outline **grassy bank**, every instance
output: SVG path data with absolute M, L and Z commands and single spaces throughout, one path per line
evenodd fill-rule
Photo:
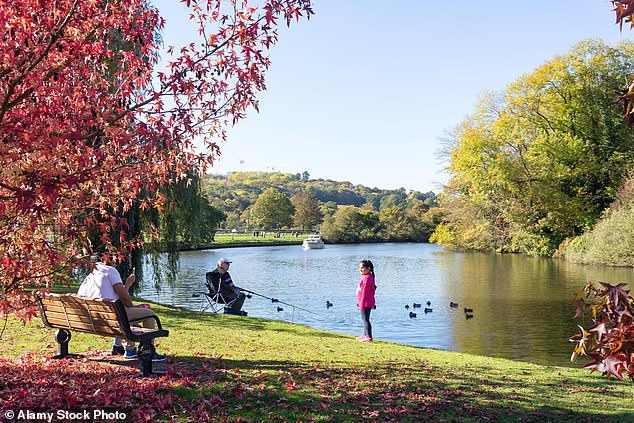
M 578 263 L 633 267 L 634 263 L 634 203 L 630 199 L 631 203 L 606 213 L 593 229 L 574 239 L 568 244 L 562 245 L 560 253 L 566 259 Z
M 360 343 L 351 337 L 283 322 L 223 315 L 203 314 L 156 305 L 156 309 L 171 337 L 159 340 L 159 351 L 170 356 L 164 367 L 168 375 L 147 380 L 137 376 L 137 371 L 129 361 L 113 359 L 104 352 L 110 345 L 109 339 L 74 333 L 70 344 L 72 352 L 83 352 L 84 360 L 46 360 L 55 350 L 52 332 L 35 319 L 25 326 L 11 319 L 2 340 L 0 356 L 0 421 L 6 409 L 31 408 L 55 410 L 102 409 L 123 412 L 130 421 L 141 421 L 145 418 L 162 421 L 373 421 L 456 421 L 460 422 L 493 421 L 598 421 L 634 421 L 634 385 L 627 381 L 609 380 L 581 369 L 553 367 L 413 347 L 384 342 Z
M 289 244 L 301 244 L 305 235 L 296 235 L 288 233 L 283 233 L 278 236 L 275 232 L 260 232 L 257 236 L 252 232 L 247 233 L 219 233 L 214 236 L 214 242 L 206 248 L 216 248 L 228 246 L 268 245 Z

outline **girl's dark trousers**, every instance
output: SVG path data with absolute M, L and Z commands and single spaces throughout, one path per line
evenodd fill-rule
M 370 321 L 370 315 L 372 308 L 368 307 L 362 310 L 361 311 L 361 317 L 363 322 L 364 328 L 364 334 L 370 338 L 372 338 L 372 327 Z

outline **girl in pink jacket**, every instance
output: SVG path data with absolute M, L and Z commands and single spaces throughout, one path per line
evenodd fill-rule
M 357 338 L 360 342 L 373 342 L 372 333 L 372 327 L 369 319 L 371 311 L 375 306 L 375 293 L 376 287 L 375 283 L 374 266 L 370 260 L 362 260 L 359 264 L 359 270 L 362 276 L 357 289 L 357 305 L 360 309 L 365 333 Z

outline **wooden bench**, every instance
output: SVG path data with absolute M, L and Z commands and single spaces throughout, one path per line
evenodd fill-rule
M 120 300 L 95 299 L 71 294 L 38 294 L 36 296 L 43 322 L 49 327 L 58 329 L 55 335 L 58 346 L 58 354 L 51 358 L 63 358 L 74 354 L 69 354 L 68 345 L 71 338 L 71 331 L 81 332 L 108 337 L 120 337 L 139 343 L 138 356 L 141 360 L 141 369 L 144 376 L 152 374 L 152 361 L 155 351 L 152 340 L 158 337 L 168 337 L 169 331 L 163 330 L 158 316 L 151 316 L 138 319 L 128 319 L 124 306 Z M 156 323 L 154 330 L 130 325 L 146 319 L 154 319 Z

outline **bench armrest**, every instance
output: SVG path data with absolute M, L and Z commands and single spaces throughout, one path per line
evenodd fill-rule
M 157 327 L 158 330 L 162 330 L 162 326 L 159 318 L 155 315 L 149 315 L 149 316 L 133 319 L 128 319 L 130 326 L 134 323 L 140 321 L 142 321 L 148 319 L 154 319 L 156 323 Z

